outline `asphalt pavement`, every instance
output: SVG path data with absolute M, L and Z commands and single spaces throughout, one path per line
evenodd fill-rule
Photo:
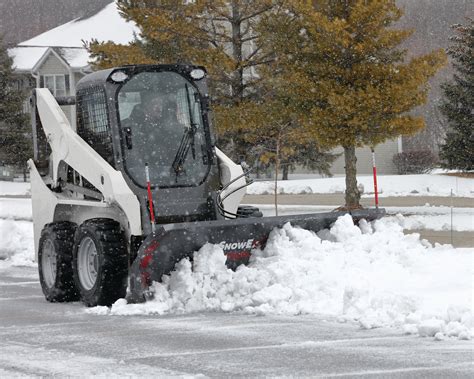
M 340 323 L 330 318 L 310 316 L 293 317 L 214 313 L 166 316 L 102 316 L 87 314 L 81 303 L 51 304 L 44 300 L 37 278 L 36 269 L 23 267 L 0 270 L 0 377 L 7 378 L 14 376 L 41 377 L 123 377 L 179 377 L 199 376 L 220 378 L 225 377 L 317 377 L 450 378 L 474 378 L 473 341 L 447 340 L 443 341 L 404 335 L 400 330 L 384 329 L 363 330 L 353 323 Z

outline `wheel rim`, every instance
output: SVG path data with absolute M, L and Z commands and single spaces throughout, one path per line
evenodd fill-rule
M 95 284 L 97 279 L 98 267 L 98 255 L 96 247 L 94 241 L 89 237 L 85 237 L 81 242 L 78 249 L 78 274 L 81 285 L 87 290 L 90 290 Z
M 54 286 L 56 280 L 57 266 L 57 255 L 52 240 L 46 239 L 43 245 L 42 262 L 41 261 L 42 267 L 42 271 L 44 280 L 48 288 L 50 288 Z

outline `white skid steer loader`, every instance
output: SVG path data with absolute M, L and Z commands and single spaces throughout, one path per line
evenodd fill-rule
M 130 301 L 142 301 L 152 295 L 151 284 L 173 270 L 176 262 L 191 255 L 206 243 L 220 244 L 227 257 L 227 264 L 231 269 L 248 262 L 251 250 L 263 246 L 271 230 L 288 222 L 306 229 L 317 231 L 329 226 L 344 212 L 335 212 L 285 217 L 263 217 L 257 208 L 240 205 L 247 183 L 244 171 L 216 147 L 210 119 L 206 72 L 203 67 L 184 65 L 136 65 L 99 71 L 85 77 L 78 83 L 76 97 L 56 98 L 46 89 L 35 89 L 32 98 L 32 120 L 35 157 L 29 161 L 33 210 L 35 247 L 42 290 L 47 300 L 53 302 L 82 300 L 87 306 L 108 305 L 125 296 L 128 284 Z M 381 217 L 385 212 L 381 209 L 351 211 L 354 221 L 364 218 L 370 220 Z M 77 113 L 77 131 L 73 129 L 59 105 L 75 105 Z

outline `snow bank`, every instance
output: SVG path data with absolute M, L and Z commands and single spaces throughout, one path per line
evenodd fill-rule
M 34 261 L 35 256 L 34 251 L 33 226 L 32 222 L 24 221 L 4 220 L 0 218 L 0 268 L 8 266 L 33 266 L 37 265 Z
M 431 206 L 428 204 L 424 206 L 408 207 L 382 207 L 388 212 L 386 213 L 394 216 L 394 221 L 399 223 L 405 230 L 426 230 L 447 231 L 451 230 L 451 208 L 444 206 Z M 474 208 L 453 208 L 452 225 L 454 231 L 474 231 Z M 293 205 L 278 205 L 278 213 L 280 216 L 324 212 L 331 212 L 336 206 Z M 275 216 L 274 205 L 264 204 L 246 204 L 258 207 L 264 216 Z
M 380 196 L 450 196 L 452 189 L 455 196 L 474 197 L 474 179 L 465 178 L 443 175 L 427 175 L 382 175 L 378 177 L 378 187 Z M 333 178 L 325 178 L 283 181 L 279 181 L 278 186 L 278 192 L 282 194 L 310 194 L 343 193 L 345 190 L 345 177 L 335 177 Z M 274 182 L 270 181 L 263 181 L 254 183 L 248 187 L 247 194 L 253 195 L 262 194 L 274 194 Z M 373 193 L 373 180 L 372 176 L 360 176 L 356 179 L 364 188 L 364 193 Z
M 30 183 L 18 182 L 0 181 L 0 195 L 29 195 L 30 193 Z
M 97 307 L 86 311 L 90 313 L 120 315 L 187 313 L 203 311 L 231 312 L 236 311 L 254 314 L 282 314 L 286 315 L 323 314 L 337 317 L 342 321 L 357 320 L 363 328 L 387 326 L 401 327 L 407 333 L 417 333 L 423 336 L 470 338 L 474 335 L 472 313 L 472 286 L 474 249 L 454 249 L 448 246 L 433 247 L 414 234 L 404 235 L 401 226 L 392 220 L 379 220 L 372 225 L 363 222 L 360 228 L 354 226 L 350 216 L 340 217 L 331 230 L 321 231 L 319 235 L 287 225 L 271 233 L 266 248 L 262 251 L 254 251 L 249 266 L 240 266 L 236 272 L 226 269 L 223 251 L 216 245 L 206 245 L 195 255 L 194 264 L 183 259 L 172 274 L 164 278 L 163 283 L 154 283 L 155 299 L 144 304 L 127 304 L 124 299 L 118 300 L 111 308 Z
M 403 216 L 398 214 L 394 217 L 405 230 L 424 230 L 426 229 L 440 231 L 447 231 L 451 230 L 451 217 L 449 214 L 441 215 L 417 215 Z M 463 212 L 453 213 L 452 222 L 452 227 L 453 231 L 463 232 L 464 231 L 474 231 L 474 212 L 470 211 L 471 212 Z M 473 238 L 473 245 L 474 243 L 474 236 Z
M 25 221 L 32 221 L 32 210 L 31 199 L 4 198 L 0 198 L 0 219 L 7 219 Z

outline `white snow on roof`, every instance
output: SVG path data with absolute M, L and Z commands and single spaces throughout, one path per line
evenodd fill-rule
M 8 50 L 8 54 L 13 58 L 13 66 L 16 71 L 31 71 L 38 63 L 47 52 L 49 48 L 47 47 L 25 46 L 20 46 Z M 84 48 L 71 47 L 67 48 L 54 48 L 56 53 L 66 61 L 72 69 L 81 69 L 85 68 L 89 65 L 88 62 L 90 57 L 88 51 Z
M 47 47 L 16 47 L 8 50 L 8 54 L 12 57 L 14 62 L 13 67 L 18 71 L 27 71 L 31 70 L 42 57 L 48 49 Z
M 115 2 L 108 4 L 102 11 L 91 17 L 86 19 L 77 19 L 62 25 L 19 44 L 21 46 L 44 46 L 67 47 L 84 47 L 83 41 L 90 41 L 94 39 L 101 41 L 112 41 L 116 43 L 125 44 L 132 41 L 134 37 L 134 32 L 138 33 L 139 30 L 134 23 L 126 22 L 120 15 L 117 9 Z
M 88 66 L 88 62 L 90 57 L 88 51 L 84 48 L 60 48 L 61 55 L 68 63 L 73 69 L 78 68 L 83 68 Z

